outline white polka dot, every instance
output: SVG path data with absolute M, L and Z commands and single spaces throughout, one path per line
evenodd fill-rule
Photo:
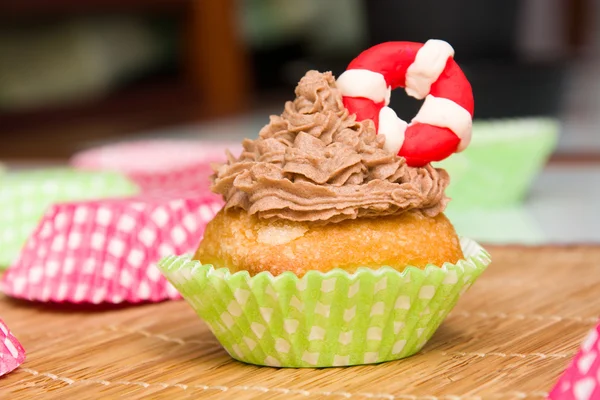
M 87 291 L 88 291 L 88 286 L 81 284 L 80 284 L 76 286 L 76 288 L 75 292 L 73 296 L 74 301 L 79 302 L 83 300 Z
M 119 239 L 113 238 L 109 243 L 108 249 L 107 249 L 110 254 L 117 258 L 118 258 L 122 257 L 125 251 L 125 245 L 123 241 Z
M 73 232 L 73 231 L 69 234 L 68 241 L 68 245 L 71 249 L 75 249 L 77 248 L 81 245 L 82 239 L 82 235 L 78 232 Z
M 163 243 L 159 246 L 158 251 L 159 254 L 161 258 L 162 257 L 168 256 L 173 254 L 176 252 L 174 248 L 167 244 Z
M 202 205 L 199 210 L 200 216 L 202 220 L 207 222 L 211 220 L 214 216 L 214 213 L 209 206 L 205 205 Z
M 243 358 L 243 354 L 238 344 L 233 344 L 232 346 L 232 350 L 237 358 Z
M 265 359 L 264 364 L 268 366 L 275 367 L 280 367 L 281 365 L 282 364 L 278 360 L 273 357 L 269 356 L 268 355 Z
M 251 329 L 257 337 L 257 338 L 261 339 L 264 334 L 264 333 L 266 330 L 265 326 L 261 324 L 254 322 L 251 325 Z
M 326 279 L 321 282 L 321 292 L 326 293 L 332 292 L 335 288 L 337 278 L 329 278 L 331 279 Z
M 406 340 L 398 340 L 394 345 L 392 351 L 393 354 L 399 354 L 404 348 L 406 344 Z
M 88 217 L 88 212 L 87 208 L 82 207 L 78 207 L 75 209 L 75 213 L 73 216 L 73 221 L 78 224 L 82 224 L 87 221 Z
M 361 282 L 357 281 L 349 287 L 348 296 L 350 298 L 351 298 L 358 293 L 360 287 L 360 283 Z
M 236 301 L 231 301 L 228 306 L 227 309 L 230 314 L 236 317 L 238 317 L 242 315 L 242 310 L 239 305 Z
M 382 329 L 378 327 L 370 327 L 367 331 L 367 339 L 369 340 L 373 340 L 380 341 L 382 337 Z
M 394 333 L 397 334 L 404 328 L 405 324 L 404 322 L 394 322 Z
M 250 293 L 248 290 L 244 290 L 244 289 L 239 288 L 234 291 L 234 296 L 240 305 L 245 305 L 250 295 Z
M 449 270 L 442 283 L 445 284 L 455 284 L 458 282 L 458 278 L 457 274 L 455 270 Z
M 91 241 L 90 246 L 91 244 L 92 249 L 98 250 L 102 250 L 103 247 L 105 242 L 105 236 L 98 232 L 94 232 L 91 237 Z
M 225 312 L 223 313 L 222 313 L 220 317 L 221 320 L 225 325 L 229 330 L 234 324 L 234 321 L 232 317 L 229 313 Z
M 312 352 L 305 351 L 303 354 L 302 359 L 305 363 L 312 365 L 317 365 L 320 353 L 316 352 L 312 353 Z
M 306 289 L 307 285 L 307 279 L 305 278 L 301 278 L 303 279 L 299 279 L 296 284 L 296 287 L 298 291 L 303 291 Z
M 17 358 L 18 354 L 18 351 L 12 342 L 13 341 L 7 340 L 4 341 L 4 345 L 7 350 L 9 351 L 13 358 Z M 7 371 L 2 371 L 5 372 Z
M 421 287 L 419 293 L 419 298 L 422 299 L 430 299 L 434 297 L 436 290 L 437 289 L 433 286 L 427 285 Z
M 116 273 L 116 266 L 113 264 L 109 262 L 105 262 L 102 267 L 102 277 L 106 279 L 108 279 L 113 278 L 115 273 Z
M 376 293 L 380 291 L 385 290 L 387 287 L 387 277 L 385 277 L 379 281 L 375 284 L 374 291 Z
M 163 208 L 165 207 L 158 207 L 151 215 L 151 219 L 155 222 L 157 226 L 161 228 L 165 226 L 168 222 L 169 220 L 169 216 L 168 212 Z
M 395 309 L 403 309 L 407 310 L 410 309 L 410 298 L 407 296 L 399 296 L 395 304 Z
M 58 261 L 54 260 L 46 262 L 45 272 L 48 277 L 55 277 L 60 269 L 60 265 Z
M 296 332 L 299 325 L 299 321 L 297 320 L 291 319 L 288 319 L 284 320 L 284 329 L 287 333 L 292 334 Z
M 577 363 L 577 365 L 579 372 L 583 375 L 587 374 L 591 366 L 595 360 L 596 360 L 597 356 L 594 352 L 589 352 L 591 353 L 584 354 L 581 356 Z
M 349 365 L 350 361 L 350 356 L 346 355 L 347 356 L 334 355 L 333 362 L 333 366 L 345 366 Z
M 378 357 L 378 353 L 376 352 L 366 352 L 364 356 L 364 362 L 365 364 L 374 363 L 377 361 Z
M 290 305 L 295 308 L 299 311 L 302 311 L 303 309 L 303 303 L 295 296 L 293 296 L 290 301 Z
M 63 300 L 65 299 L 68 292 L 69 287 L 67 283 L 63 282 L 59 285 L 56 295 L 56 299 L 59 301 Z
M 194 232 L 198 229 L 198 223 L 195 217 L 191 214 L 187 214 L 183 219 L 183 222 L 182 220 L 184 226 L 188 231 L 193 233 Z
M 345 322 L 348 322 L 354 318 L 356 314 L 356 306 L 353 306 L 353 307 L 344 311 L 344 315 L 343 318 Z
M 350 343 L 351 343 L 353 335 L 353 331 L 349 331 L 347 332 L 341 332 L 339 335 L 338 339 L 339 343 L 343 345 L 347 345 Z
M 62 270 L 63 274 L 71 274 L 75 269 L 76 261 L 74 258 L 70 257 L 66 257 L 64 260 Z
M 149 247 L 153 246 L 155 243 L 156 237 L 156 233 L 152 230 L 149 228 L 143 228 L 138 235 L 138 239 L 144 244 Z
M 29 269 L 28 278 L 29 282 L 33 284 L 35 284 L 39 283 L 43 279 L 44 273 L 44 268 L 40 266 L 36 266 Z
M 325 317 L 329 317 L 330 313 L 330 307 L 329 305 L 325 305 L 320 302 L 317 302 L 315 309 L 315 313 L 319 314 Z
M 574 384 L 573 391 L 575 395 L 575 399 L 580 400 L 590 400 L 593 392 L 596 388 L 597 384 L 594 378 L 590 377 L 587 377 L 580 380 Z
M 180 246 L 184 244 L 185 243 L 187 239 L 187 235 L 183 228 L 177 226 L 176 225 L 171 232 L 171 237 L 173 241 L 176 246 Z
M 313 326 L 311 329 L 308 339 L 309 340 L 323 340 L 325 336 L 326 330 L 318 326 Z
M 98 225 L 107 226 L 109 225 L 112 217 L 112 213 L 110 209 L 103 207 L 99 207 L 96 213 L 96 222 Z
M 66 241 L 64 235 L 60 234 L 55 236 L 51 246 L 51 250 L 55 252 L 59 252 L 63 250 L 64 250 Z
M 256 346 L 256 342 L 250 338 L 248 337 L 243 337 L 243 341 L 245 342 L 248 347 L 250 351 L 253 351 Z
M 275 299 L 279 298 L 275 290 L 274 290 L 270 285 L 266 287 L 265 292 L 266 294 Z
M 120 276 L 120 280 L 119 281 L 122 286 L 128 288 L 133 281 L 133 279 L 130 273 L 127 269 L 122 269 Z
M 65 225 L 67 221 L 67 215 L 63 212 L 59 212 L 54 218 L 54 226 L 59 229 L 65 226 Z
M 260 312 L 264 320 L 268 323 L 270 322 L 273 311 L 274 310 L 270 308 L 260 307 Z
M 284 353 L 288 353 L 290 349 L 291 346 L 290 345 L 286 340 L 279 338 L 277 338 L 275 342 L 275 349 L 279 352 Z
M 596 342 L 598 338 L 598 334 L 596 330 L 594 329 L 590 331 L 590 332 L 584 341 L 582 345 L 582 349 L 587 352 L 591 350 L 593 346 Z
M 382 302 L 377 302 L 372 306 L 370 316 L 383 315 L 385 310 L 385 304 Z
M 134 218 L 129 215 L 125 214 L 124 213 L 119 220 L 117 227 L 120 230 L 124 232 L 131 232 L 135 227 L 136 223 Z
M 96 288 L 93 293 L 92 296 L 92 303 L 97 304 L 101 303 L 104 299 L 106 294 L 106 290 L 103 288 Z
M 142 264 L 144 260 L 144 254 L 141 250 L 137 249 L 132 249 L 129 254 L 127 258 L 127 262 L 133 267 L 135 268 L 139 268 Z

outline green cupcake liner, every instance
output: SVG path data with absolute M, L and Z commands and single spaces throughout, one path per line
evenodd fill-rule
M 378 363 L 407 357 L 419 351 L 427 342 L 464 292 L 470 287 L 491 261 L 488 253 L 472 240 L 464 238 L 460 241 L 466 258 L 455 264 L 446 263 L 441 267 L 431 265 L 423 270 L 411 266 L 400 272 L 386 266 L 378 269 L 360 268 L 354 275 L 338 269 L 325 273 L 310 270 L 302 279 L 289 272 L 274 277 L 266 271 L 251 277 L 246 270 L 232 274 L 226 268 L 216 269 L 211 265 L 203 265 L 187 256 L 169 256 L 160 261 L 159 268 L 204 321 L 225 349 L 234 359 L 251 364 L 278 367 L 328 367 Z
M 138 187 L 124 176 L 113 172 L 94 172 L 82 171 L 66 168 L 54 168 L 50 169 L 8 172 L 0 176 L 0 269 L 5 268 L 14 261 L 29 236 L 33 231 L 49 206 L 59 202 L 128 196 L 138 193 Z
M 550 118 L 524 118 L 500 120 L 478 121 L 473 122 L 473 135 L 471 143 L 465 151 L 454 155 L 436 165 L 447 170 L 451 177 L 451 181 L 446 193 L 452 200 L 449 207 L 455 209 L 464 209 L 472 207 L 489 208 L 497 208 L 519 204 L 524 199 L 534 179 L 545 164 L 555 147 L 557 142 L 559 127 L 558 121 Z

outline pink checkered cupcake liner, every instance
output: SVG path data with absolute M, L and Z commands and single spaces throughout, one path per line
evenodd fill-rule
M 176 140 L 145 140 L 141 141 L 119 143 L 95 148 L 77 154 L 71 159 L 71 164 L 76 167 L 82 169 L 118 171 L 125 174 L 131 179 L 145 192 L 150 192 L 170 190 L 195 190 L 209 193 L 210 177 L 213 173 L 211 164 L 227 161 L 226 150 L 237 156 L 242 150 L 240 143 L 191 140 L 182 141 Z
M 135 303 L 145 301 L 153 302 L 180 298 L 178 292 L 164 279 L 155 264 L 163 257 L 172 254 L 194 253 L 206 226 L 222 206 L 222 201 L 214 196 L 199 196 L 196 192 L 176 195 L 154 196 L 146 195 L 141 197 L 56 204 L 49 209 L 26 244 L 17 260 L 9 268 L 0 283 L 2 291 L 11 297 L 33 301 L 83 303 Z
M 593 400 L 600 399 L 600 322 L 595 328 L 591 330 L 582 345 L 579 351 L 560 378 L 558 382 L 549 395 L 548 399 L 555 400 Z
M 5 323 L 0 318 L 0 376 L 4 375 L 16 369 L 20 365 L 22 364 L 25 359 L 25 351 L 20 343 L 14 335 L 10 331 Z

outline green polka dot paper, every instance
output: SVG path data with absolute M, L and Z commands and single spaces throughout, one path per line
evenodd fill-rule
M 7 267 L 15 260 L 28 237 L 34 230 L 47 208 L 53 204 L 68 201 L 127 196 L 138 193 L 138 187 L 124 176 L 111 172 L 90 172 L 64 168 L 11 172 L 0 175 L 0 269 Z
M 225 268 L 219 269 L 190 260 L 189 256 L 169 256 L 160 261 L 159 268 L 204 321 L 225 349 L 234 359 L 251 364 L 279 367 L 327 367 L 378 363 L 407 357 L 419 351 L 427 342 L 464 292 L 470 287 L 491 261 L 489 254 L 474 241 L 464 238 L 460 240 L 466 259 L 454 264 L 447 263 L 440 267 L 431 265 L 423 270 L 409 266 L 403 273 L 386 266 L 376 270 L 361 267 L 354 275 L 338 269 L 325 273 L 310 271 L 301 279 L 289 272 L 275 277 L 265 271 L 252 277 L 245 271 L 232 274 Z

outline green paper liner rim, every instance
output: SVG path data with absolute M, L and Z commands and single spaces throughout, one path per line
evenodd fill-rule
M 212 265 L 190 260 L 190 256 L 168 256 L 159 262 L 159 268 L 203 320 L 224 348 L 234 359 L 252 364 L 276 367 L 329 367 L 379 363 L 411 356 L 424 346 L 460 298 L 492 261 L 489 254 L 475 242 L 467 238 L 460 238 L 465 258 L 454 264 L 446 263 L 441 267 L 430 265 L 423 269 L 409 266 L 402 273 L 386 265 L 378 269 L 360 268 L 352 274 L 340 269 L 335 269 L 327 272 L 309 271 L 301 279 L 289 271 L 275 277 L 266 271 L 251 277 L 246 270 L 231 274 L 227 268 L 215 269 Z

